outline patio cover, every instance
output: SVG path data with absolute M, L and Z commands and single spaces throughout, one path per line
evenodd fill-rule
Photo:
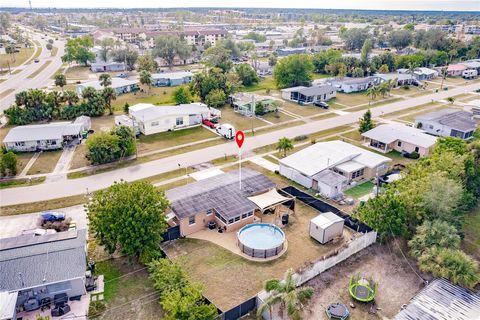
M 271 190 L 262 194 L 256 196 L 248 197 L 248 199 L 257 205 L 262 211 L 273 206 L 292 200 L 292 198 L 288 198 L 284 196 L 280 195 L 276 189 L 271 189 Z

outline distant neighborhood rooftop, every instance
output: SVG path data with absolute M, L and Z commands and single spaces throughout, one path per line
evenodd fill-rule
M 466 111 L 456 109 L 452 108 L 447 108 L 445 109 L 425 114 L 417 117 L 416 120 L 419 121 L 434 121 L 438 123 L 458 130 L 465 131 L 471 130 L 476 128 L 476 123 L 472 118 L 472 114 Z
M 437 138 L 431 135 L 427 134 L 422 130 L 402 124 L 397 124 L 392 123 L 388 124 L 383 124 L 376 127 L 362 134 L 362 136 L 389 144 L 397 140 L 401 140 L 405 142 L 425 148 L 429 148 L 435 144 Z
M 86 255 L 85 251 L 86 241 L 86 230 L 74 230 L 39 236 L 25 235 L 9 238 L 0 239 L 0 287 L 0 291 L 5 290 L 18 290 L 26 288 L 58 282 L 64 280 L 78 278 L 84 276 Z
M 480 295 L 471 291 L 455 285 L 444 279 L 437 279 L 432 282 L 412 299 L 410 303 L 394 317 L 394 320 L 418 320 L 422 319 L 435 320 L 467 320 L 480 319 Z

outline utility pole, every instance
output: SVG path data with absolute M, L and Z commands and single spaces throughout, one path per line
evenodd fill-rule
M 254 119 L 256 111 L 255 96 L 252 92 L 252 107 L 251 124 L 251 128 L 252 134 L 254 137 Z

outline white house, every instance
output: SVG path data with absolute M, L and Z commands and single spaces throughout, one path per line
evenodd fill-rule
M 137 123 L 141 133 L 148 135 L 162 132 L 188 128 L 201 125 L 203 119 L 209 119 L 220 116 L 221 112 L 216 109 L 207 107 L 205 104 L 200 103 L 182 104 L 175 106 L 156 106 L 152 104 L 141 103 L 130 107 L 129 109 L 129 113 L 133 120 Z
M 177 71 L 179 72 L 174 72 L 156 73 L 151 75 L 152 81 L 152 85 L 157 86 L 176 86 L 189 83 L 192 79 L 194 73 L 187 71 Z
M 125 71 L 126 69 L 126 65 L 122 62 L 123 63 L 113 62 L 106 62 L 101 61 L 97 62 L 91 63 L 90 68 L 92 72 L 118 72 Z
M 477 126 L 472 113 L 454 108 L 447 108 L 442 110 L 421 115 L 415 118 L 415 126 L 433 135 L 445 137 L 451 136 L 463 139 L 467 139 L 471 138 Z
M 410 153 L 415 152 L 422 156 L 428 155 L 431 149 L 435 144 L 437 139 L 436 137 L 428 134 L 423 130 L 398 123 L 390 123 L 388 124 L 382 124 L 362 134 L 366 141 L 366 145 L 374 150 L 386 153 L 395 150 L 401 152 L 406 152 Z
M 138 90 L 138 86 L 139 80 L 133 80 L 125 79 L 117 77 L 113 77 L 110 82 L 112 82 L 110 86 L 114 89 L 117 95 L 132 92 Z M 91 81 L 79 84 L 76 87 L 76 91 L 78 95 L 81 95 L 84 89 L 88 87 L 92 87 L 98 91 L 105 89 L 98 80 L 94 80 L 96 81 Z
M 437 77 L 438 77 L 439 73 L 436 70 L 424 67 L 420 67 L 415 69 L 413 73 L 413 78 L 414 76 L 416 80 L 420 81 L 431 80 Z M 410 73 L 410 69 L 398 69 L 397 72 L 399 74 L 406 74 Z
M 279 161 L 279 170 L 280 174 L 294 181 L 307 188 L 311 188 L 321 194 L 328 197 L 334 198 L 340 195 L 347 185 L 361 181 L 369 181 L 377 175 L 383 175 L 387 171 L 389 163 L 391 159 L 373 152 L 367 150 L 341 141 L 335 140 L 336 141 L 319 142 L 295 153 Z
M 26 152 L 30 151 L 49 150 L 59 149 L 63 148 L 64 144 L 69 142 L 73 143 L 77 143 L 82 139 L 81 134 L 84 124 L 82 123 L 59 122 L 54 123 L 35 125 L 28 125 L 15 127 L 10 130 L 3 141 L 5 148 L 9 151 Z
M 329 79 L 325 81 L 335 87 L 337 91 L 347 93 L 358 92 L 366 90 L 371 87 L 378 85 L 381 81 L 380 77 L 372 76 L 361 78 L 353 78 L 333 79 Z
M 336 89 L 332 85 L 326 84 L 321 85 L 313 86 L 310 87 L 300 86 L 290 88 L 282 89 L 281 94 L 283 99 L 305 104 L 311 104 L 317 101 L 327 101 L 331 99 L 336 97 Z
M 378 73 L 374 75 L 379 78 L 381 82 L 396 81 L 396 85 L 400 86 L 416 84 L 418 82 L 415 77 L 411 74 L 405 73 L 390 73 L 384 74 Z

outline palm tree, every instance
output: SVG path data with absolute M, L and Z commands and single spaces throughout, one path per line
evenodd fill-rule
M 377 87 L 373 86 L 369 88 L 368 88 L 366 92 L 366 95 L 371 98 L 370 99 L 371 101 L 369 103 L 374 100 L 375 100 L 378 95 L 379 91 L 379 89 Z
M 71 106 L 79 101 L 79 98 L 76 92 L 74 91 L 68 90 L 63 93 L 63 100 L 67 102 L 69 106 Z
M 63 87 L 67 84 L 66 82 L 66 78 L 64 74 L 58 73 L 60 74 L 56 74 L 54 78 L 55 80 L 55 86 L 60 87 L 63 93 Z
M 11 44 L 5 47 L 5 50 L 6 54 L 10 54 L 12 56 L 13 60 L 13 62 L 17 61 L 15 59 L 15 49 L 16 51 L 15 45 Z
M 116 94 L 114 89 L 110 87 L 107 87 L 102 90 L 102 95 L 105 101 L 105 107 L 109 109 L 109 114 L 112 115 L 113 113 L 111 102 L 111 101 L 116 99 Z
M 152 79 L 151 75 L 148 71 L 144 70 L 142 70 L 139 75 L 139 79 L 141 84 L 143 85 L 147 85 L 148 87 L 148 91 L 149 93 L 152 83 Z
M 98 92 L 92 87 L 86 87 L 82 92 L 82 97 L 87 100 L 93 97 Z
M 282 281 L 275 279 L 268 280 L 265 284 L 265 289 L 270 295 L 257 310 L 257 317 L 261 318 L 263 313 L 268 310 L 270 313 L 270 320 L 271 316 L 272 308 L 275 304 L 280 303 L 283 310 L 285 308 L 290 319 L 301 319 L 299 312 L 303 307 L 303 304 L 313 296 L 314 290 L 310 287 L 301 287 L 297 288 L 293 276 L 293 270 L 289 269 L 286 274 L 285 280 Z
M 99 80 L 102 87 L 103 86 L 105 88 L 111 85 L 112 83 L 111 76 L 108 74 L 104 73 L 99 76 Z
M 448 71 L 447 67 L 443 67 L 441 70 L 441 75 L 442 79 L 440 89 L 441 91 L 443 88 L 444 80 L 446 79 L 447 75 L 447 69 Z
M 283 151 L 285 157 L 287 156 L 287 152 L 288 150 L 292 150 L 294 148 L 293 144 L 291 140 L 285 137 L 281 138 L 280 138 L 277 144 L 276 150 Z
M 389 88 L 390 86 L 388 82 L 382 82 L 378 87 L 378 94 L 381 94 L 383 98 L 384 98 L 389 91 Z

